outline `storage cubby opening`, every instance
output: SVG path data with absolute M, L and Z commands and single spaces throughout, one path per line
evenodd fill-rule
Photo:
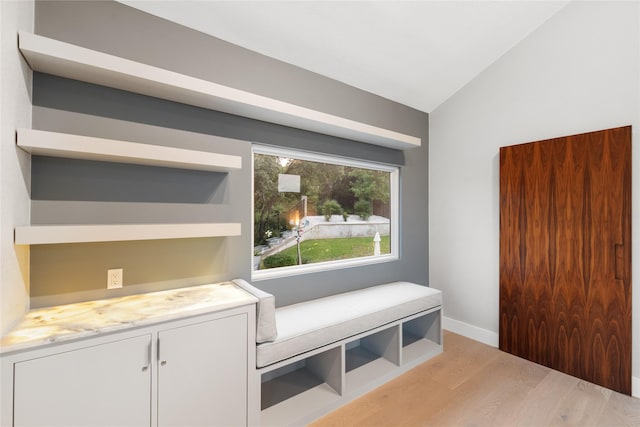
M 435 311 L 405 322 L 402 325 L 402 346 L 407 347 L 422 340 L 427 340 L 439 345 L 441 344 L 440 321 L 440 311 Z
M 400 352 L 399 327 L 396 325 L 361 338 L 348 342 L 345 346 L 345 357 L 346 387 L 349 392 L 353 391 L 365 386 L 372 381 L 386 376 L 400 365 Z
M 376 353 L 361 345 L 360 339 L 346 344 L 345 363 L 345 372 L 349 372 L 361 367 L 382 357 L 381 355 Z
M 405 365 L 418 362 L 434 356 L 442 351 L 441 318 L 441 311 L 437 310 L 407 321 L 402 323 L 402 364 Z
M 290 399 L 307 394 L 313 394 L 315 390 L 320 393 L 326 394 L 327 389 L 331 390 L 338 398 L 342 392 L 342 382 L 341 347 L 336 347 L 326 351 L 265 373 L 261 374 L 261 409 L 264 410 Z
M 295 364 L 286 366 L 270 372 L 262 376 L 261 409 L 264 410 L 322 384 L 325 381 L 319 378 L 306 368 L 305 360 Z

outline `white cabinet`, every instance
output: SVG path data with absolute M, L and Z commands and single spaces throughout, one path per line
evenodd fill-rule
M 247 321 L 246 316 L 236 315 L 213 321 L 160 331 L 158 342 L 158 426 L 235 426 L 246 425 L 247 403 Z
M 255 307 L 251 305 L 221 312 L 182 319 L 64 344 L 58 344 L 2 356 L 3 383 L 13 381 L 13 396 L 2 395 L 2 412 L 13 407 L 13 415 L 2 414 L 0 425 L 27 426 L 233 426 L 248 425 L 249 381 L 254 379 L 255 360 L 248 352 L 249 344 L 256 339 L 248 325 L 255 325 Z M 3 394 L 10 389 L 3 387 Z
M 151 422 L 151 372 L 148 354 L 151 342 L 151 334 L 107 343 L 15 363 L 14 408 L 14 426 L 116 426 L 120 425 L 149 426 Z

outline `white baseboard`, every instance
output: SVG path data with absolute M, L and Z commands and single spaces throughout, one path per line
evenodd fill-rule
M 475 326 L 467 323 L 443 316 L 443 328 L 452 332 L 486 344 L 497 348 L 499 344 L 499 338 L 498 334 L 492 331 Z
M 638 398 L 640 398 L 640 377 L 633 377 L 632 375 L 632 396 Z

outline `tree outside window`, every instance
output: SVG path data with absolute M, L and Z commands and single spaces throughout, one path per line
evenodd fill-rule
M 254 151 L 254 270 L 290 267 L 299 265 L 331 262 L 361 258 L 390 255 L 398 244 L 392 245 L 392 219 L 392 199 L 392 191 L 396 191 L 398 168 L 375 165 L 306 153 L 298 156 L 294 153 L 267 149 Z M 299 193 L 295 190 L 278 191 L 278 177 L 283 174 L 300 177 Z

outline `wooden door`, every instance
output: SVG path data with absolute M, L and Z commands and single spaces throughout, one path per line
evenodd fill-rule
M 499 345 L 502 350 L 620 392 L 631 395 L 631 126 L 500 148 L 500 324 Z

